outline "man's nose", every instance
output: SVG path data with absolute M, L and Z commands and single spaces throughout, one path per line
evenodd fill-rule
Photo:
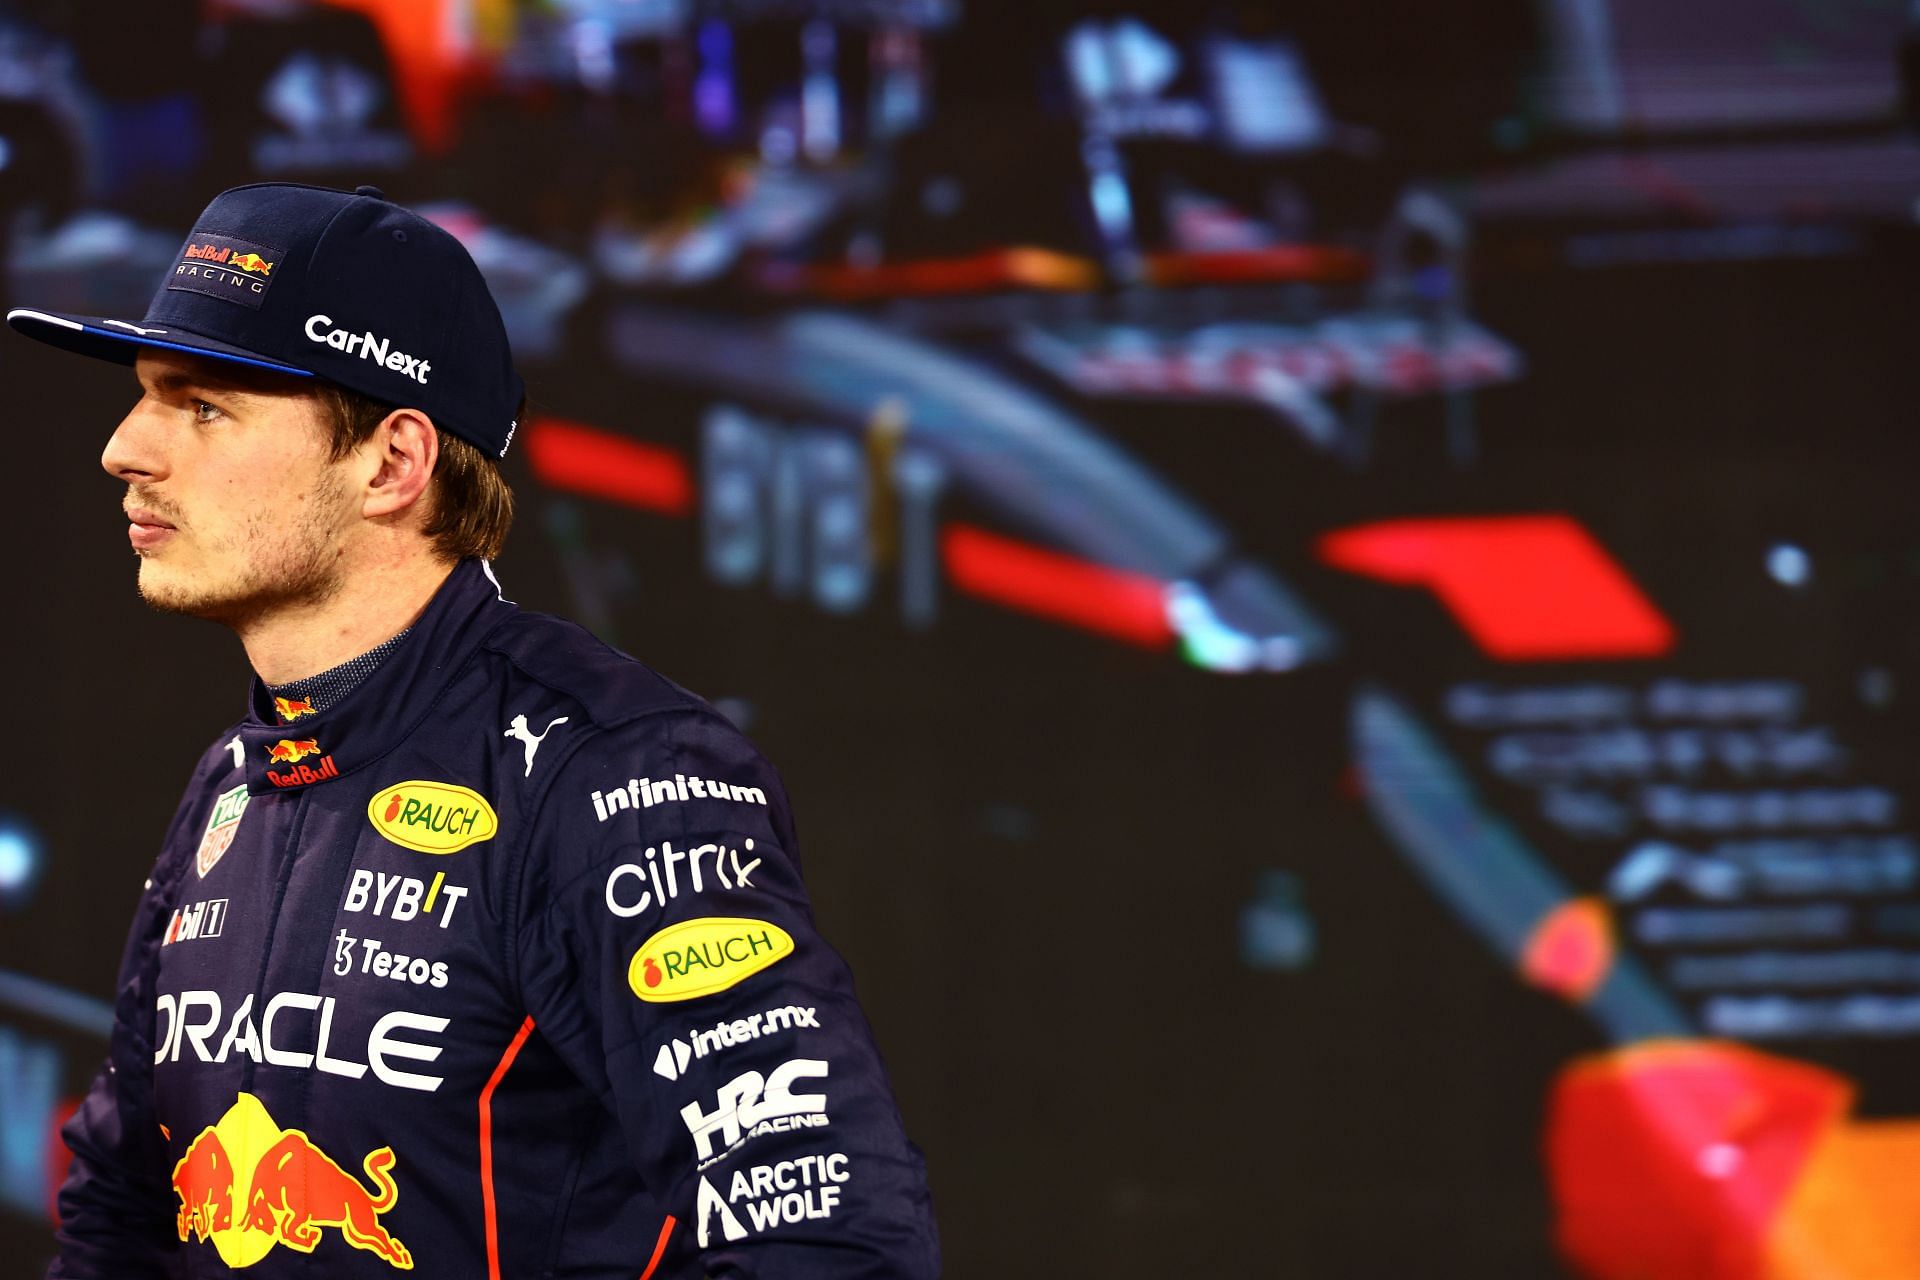
M 102 454 L 101 464 L 109 474 L 130 484 L 153 483 L 165 478 L 167 473 L 164 449 L 164 432 L 154 415 L 147 411 L 144 400 L 134 406 L 115 429 Z

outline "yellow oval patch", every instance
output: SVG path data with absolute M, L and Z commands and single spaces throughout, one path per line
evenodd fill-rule
M 683 1001 L 722 991 L 782 960 L 794 950 L 793 938 L 784 930 L 768 922 L 749 918 L 705 917 L 680 922 L 652 935 L 631 958 L 628 971 L 629 986 L 641 1000 L 658 1004 Z
M 367 816 L 372 826 L 387 840 L 418 852 L 439 855 L 450 854 L 493 837 L 498 829 L 497 816 L 487 800 L 471 789 L 444 782 L 413 780 L 393 785 L 377 793 L 368 803 Z

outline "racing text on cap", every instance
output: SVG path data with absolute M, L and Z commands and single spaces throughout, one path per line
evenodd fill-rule
M 220 235 L 196 233 L 186 242 L 166 286 L 170 289 L 190 291 L 259 309 L 283 255 L 277 248 Z

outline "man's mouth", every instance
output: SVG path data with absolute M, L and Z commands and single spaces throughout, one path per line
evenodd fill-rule
M 128 508 L 126 512 L 129 520 L 129 541 L 136 551 L 143 551 L 155 548 L 176 533 L 176 526 L 156 513 L 147 508 Z

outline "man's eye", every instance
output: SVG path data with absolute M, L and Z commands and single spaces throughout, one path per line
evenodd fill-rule
M 221 413 L 221 409 L 205 401 L 196 399 L 191 402 L 194 415 L 196 422 L 203 424 L 213 422 Z

